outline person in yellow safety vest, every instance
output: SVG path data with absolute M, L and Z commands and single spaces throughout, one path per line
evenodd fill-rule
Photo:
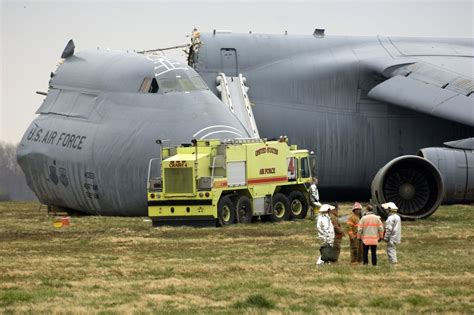
M 375 215 L 370 209 L 364 215 L 359 222 L 358 233 L 358 238 L 362 239 L 363 247 L 363 264 L 366 265 L 368 264 L 368 252 L 370 247 L 371 253 L 372 266 L 377 266 L 377 249 L 378 241 L 383 239 L 384 228 L 381 220 L 379 216 Z
M 340 223 L 338 217 L 339 204 L 336 202 L 334 204 L 333 202 L 334 209 L 331 209 L 329 212 L 332 224 L 333 224 L 335 235 L 334 244 L 334 248 L 336 251 L 336 260 L 333 262 L 337 263 L 340 255 L 342 238 L 344 235 L 344 231 L 341 224 Z
M 387 242 L 387 252 L 388 260 L 390 264 L 398 264 L 397 258 L 396 245 L 401 242 L 401 220 L 399 215 L 397 214 L 398 208 L 393 202 L 389 202 L 381 205 L 384 209 L 389 211 L 389 215 L 386 221 L 386 224 L 384 240 Z
M 347 221 L 347 228 L 346 228 L 350 243 L 350 257 L 352 265 L 356 265 L 362 263 L 362 255 L 363 249 L 361 240 L 357 238 L 358 228 L 361 215 L 362 207 L 359 202 L 355 202 L 352 208 L 352 214 Z
M 330 205 L 325 204 L 320 207 L 316 223 L 316 228 L 318 237 L 321 242 L 321 247 L 326 246 L 324 245 L 334 246 L 334 228 L 331 221 L 328 211 L 334 208 L 334 207 Z M 325 262 L 320 255 L 318 259 L 316 264 L 319 265 L 325 264 L 329 264 L 329 262 Z

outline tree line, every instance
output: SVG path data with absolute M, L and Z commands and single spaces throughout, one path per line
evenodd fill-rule
M 17 162 L 16 153 L 19 145 L 9 144 L 4 142 L 0 142 L 0 201 L 17 200 L 36 200 L 37 198 L 27 185 L 24 174 Z

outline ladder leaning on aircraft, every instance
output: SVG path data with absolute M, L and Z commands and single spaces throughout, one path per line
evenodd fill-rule
M 219 92 L 222 102 L 227 105 L 230 110 L 236 117 L 252 137 L 252 138 L 260 138 L 251 105 L 252 106 L 247 93 L 249 89 L 246 85 L 246 78 L 240 74 L 237 76 L 227 76 L 223 73 L 219 73 L 216 79 L 217 85 L 217 91 Z

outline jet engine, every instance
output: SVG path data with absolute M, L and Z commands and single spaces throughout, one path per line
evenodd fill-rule
M 394 159 L 388 163 L 378 171 L 372 182 L 371 188 L 372 194 L 372 202 L 379 205 L 390 201 L 395 203 L 399 208 L 398 212 L 401 217 L 405 219 L 419 219 L 427 217 L 435 212 L 443 200 L 444 194 L 444 183 L 440 172 L 436 166 L 431 162 L 423 157 L 412 155 L 406 155 Z M 387 214 L 381 207 L 377 207 L 378 213 L 385 217 Z
M 420 149 L 417 155 L 428 160 L 436 166 L 442 175 L 445 188 L 445 194 L 444 203 L 466 203 L 474 201 L 474 150 L 469 150 L 431 147 L 433 148 Z

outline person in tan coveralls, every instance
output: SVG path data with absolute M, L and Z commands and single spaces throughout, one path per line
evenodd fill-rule
M 336 259 L 335 263 L 339 262 L 338 261 L 341 250 L 341 244 L 343 235 L 344 237 L 344 232 L 343 228 L 338 219 L 338 213 L 339 207 L 337 202 L 331 205 L 335 206 L 333 207 L 335 208 L 329 211 L 329 212 L 332 224 L 333 224 L 335 235 L 334 243 L 334 247 L 336 251 Z
M 362 263 L 363 257 L 362 258 L 363 249 L 361 240 L 357 236 L 359 224 L 361 215 L 362 207 L 359 202 L 355 202 L 352 208 L 352 214 L 349 218 L 347 222 L 347 233 L 349 237 L 350 243 L 350 256 L 352 265 L 357 265 Z

